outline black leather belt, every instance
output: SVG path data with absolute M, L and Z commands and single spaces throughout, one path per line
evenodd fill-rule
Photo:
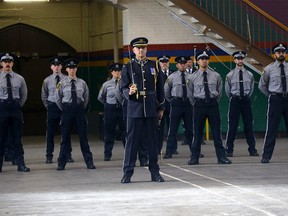
M 216 98 L 205 99 L 201 98 L 194 98 L 196 102 L 200 102 L 205 103 L 215 102 L 216 100 Z
M 287 97 L 288 95 L 287 91 L 286 93 L 276 93 L 272 92 L 271 95 L 283 97 Z
M 180 97 L 173 97 L 174 100 L 189 101 L 188 100 L 187 96 L 186 98 Z
M 231 95 L 232 98 L 238 99 L 242 100 L 240 99 L 245 99 L 249 97 L 247 95 L 244 95 L 243 97 L 236 95 Z
M 0 103 L 14 103 L 18 102 L 18 104 L 20 100 L 19 99 L 15 99 L 11 101 L 7 99 L 0 99 Z

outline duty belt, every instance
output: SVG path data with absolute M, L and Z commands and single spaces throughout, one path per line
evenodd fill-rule
M 288 95 L 287 91 L 286 93 L 276 93 L 273 92 L 270 94 L 276 96 L 287 97 Z
M 139 91 L 139 95 L 142 96 L 151 95 L 155 94 L 155 91 Z

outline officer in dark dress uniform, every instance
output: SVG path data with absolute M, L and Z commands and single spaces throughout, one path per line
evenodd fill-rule
M 185 129 L 184 133 L 185 138 L 187 141 L 190 148 L 193 137 L 193 125 L 192 121 L 193 109 L 191 101 L 192 101 L 192 96 L 191 91 L 188 91 L 187 85 L 189 80 L 188 79 L 189 74 L 186 70 L 187 64 L 187 57 L 183 56 L 179 56 L 175 58 L 175 59 L 178 70 L 170 75 L 167 79 L 164 86 L 165 96 L 166 100 L 170 102 L 170 121 L 167 141 L 166 152 L 164 156 L 164 159 L 172 158 L 172 154 L 177 150 L 177 133 L 180 122 L 182 117 L 184 124 Z
M 97 168 L 94 166 L 92 153 L 89 146 L 87 136 L 87 119 L 85 110 L 87 106 L 89 98 L 89 90 L 87 85 L 85 81 L 81 79 L 76 76 L 77 68 L 79 61 L 76 59 L 67 59 L 64 63 L 66 70 L 68 74 L 67 78 L 66 78 L 59 82 L 56 89 L 56 104 L 62 111 L 61 125 L 62 129 L 62 142 L 60 146 L 60 150 L 59 154 L 57 170 L 64 170 L 67 162 L 68 157 L 71 144 L 70 145 L 71 137 L 71 132 L 74 122 L 78 132 L 82 154 L 88 170 Z
M 261 77 L 259 81 L 259 87 L 260 91 L 268 97 L 268 102 L 267 121 L 262 158 L 261 163 L 269 163 L 273 153 L 276 141 L 276 137 L 278 128 L 281 120 L 281 116 L 283 116 L 285 122 L 286 128 L 288 124 L 288 97 L 287 90 L 288 64 L 285 60 L 286 58 L 287 46 L 283 44 L 277 44 L 272 48 L 275 55 L 276 61 L 270 64 L 264 68 L 264 72 Z
M 157 120 L 162 118 L 164 107 L 164 103 L 163 76 L 159 76 L 159 72 L 157 63 L 146 58 L 148 38 L 140 37 L 132 40 L 130 44 L 133 48 L 136 57 L 127 64 L 123 66 L 122 71 L 121 86 L 121 90 L 128 101 L 127 108 L 127 139 L 126 141 L 124 158 L 123 169 L 124 174 L 121 180 L 122 183 L 131 183 L 131 176 L 133 175 L 137 152 L 139 143 L 144 141 L 147 148 L 149 160 L 149 170 L 151 174 L 151 181 L 163 182 L 164 178 L 160 175 L 159 170 L 157 148 Z M 145 140 L 142 140 L 144 135 Z
M 226 149 L 227 157 L 233 157 L 234 143 L 235 138 L 237 133 L 237 129 L 241 113 L 242 117 L 244 126 L 244 131 L 247 143 L 249 147 L 248 150 L 250 156 L 259 156 L 259 155 L 255 147 L 256 144 L 253 127 L 253 115 L 250 97 L 252 95 L 254 88 L 254 77 L 252 73 L 244 68 L 243 62 L 246 55 L 245 51 L 237 51 L 232 54 L 236 67 L 227 74 L 225 84 L 225 91 L 229 99 L 228 124 L 228 128 L 226 138 Z
M 194 107 L 193 121 L 194 125 L 194 138 L 192 143 L 191 152 L 191 159 L 188 163 L 188 165 L 195 165 L 199 164 L 199 159 L 200 155 L 203 132 L 206 119 L 207 117 L 210 125 L 215 147 L 217 159 L 219 164 L 231 164 L 231 162 L 226 156 L 226 152 L 222 142 L 221 133 L 221 120 L 218 102 L 219 102 L 222 92 L 222 81 L 221 77 L 217 72 L 213 71 L 208 68 L 210 56 L 204 51 L 197 54 L 196 58 L 199 68 L 196 72 L 191 75 L 189 85 L 190 90 L 192 91 Z
M 169 129 L 169 125 L 170 119 L 169 120 L 170 110 L 170 101 L 169 103 L 166 99 L 165 102 L 165 108 L 162 119 L 158 123 L 158 154 L 160 154 L 162 150 L 165 133 L 165 128 Z M 163 77 L 163 79 L 165 82 L 167 78 L 172 72 L 169 68 L 169 64 L 170 56 L 166 55 L 162 55 L 157 58 L 159 62 L 160 68 L 159 76 L 160 75 L 164 76 Z M 177 150 L 173 152 L 174 153 L 176 153 Z
M 119 82 L 121 77 L 121 73 L 122 65 L 118 63 L 115 63 L 110 66 L 109 70 L 112 74 L 112 78 L 104 83 L 101 88 L 98 95 L 98 99 L 104 106 L 104 143 L 105 141 L 104 150 L 104 161 L 110 161 L 112 155 L 112 151 L 116 137 L 116 131 L 117 125 L 120 132 L 123 145 L 125 145 L 125 127 L 123 119 L 122 107 L 121 102 L 117 100 L 116 95 L 117 86 Z
M 67 77 L 67 76 L 61 73 L 62 65 L 62 59 L 57 56 L 50 58 L 50 67 L 53 73 L 44 79 L 42 86 L 41 94 L 41 98 L 43 103 L 47 110 L 47 117 L 46 140 L 46 163 L 48 164 L 53 163 L 54 139 L 56 132 L 61 120 L 62 111 L 59 108 L 56 103 L 55 92 L 56 94 L 56 87 L 60 81 Z M 72 146 L 70 141 L 70 146 L 68 160 L 67 162 L 74 162 L 71 156 Z
M 126 145 L 127 129 L 126 131 L 127 125 L 126 127 L 127 121 L 127 100 L 123 95 L 121 91 L 121 82 L 119 82 L 117 86 L 116 95 L 117 100 L 121 103 L 123 112 L 123 120 L 125 127 L 125 143 Z M 138 148 L 138 158 L 140 162 L 140 166 L 143 167 L 147 167 L 149 166 L 148 161 L 148 156 L 146 147 L 144 146 L 145 144 L 144 139 L 145 141 L 145 138 L 143 134 L 142 142 L 139 143 Z M 125 145 L 124 146 L 125 148 Z
M 0 172 L 2 172 L 3 159 L 5 144 L 9 135 L 8 134 L 8 129 L 12 130 L 11 131 L 11 141 L 10 145 L 13 150 L 14 154 L 13 158 L 18 166 L 17 170 L 20 172 L 29 172 L 31 169 L 25 166 L 24 157 L 24 152 L 22 143 L 21 139 L 22 135 L 23 121 L 22 111 L 21 109 L 26 101 L 28 93 L 26 83 L 23 77 L 16 73 L 12 69 L 14 64 L 15 56 L 10 53 L 4 53 L 0 55 L 1 60 L 0 60 L 4 70 L 0 74 L 0 135 Z

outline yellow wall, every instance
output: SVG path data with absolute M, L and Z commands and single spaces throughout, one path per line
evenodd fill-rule
M 0 3 L 0 29 L 14 24 L 21 23 L 33 26 L 39 28 L 48 32 L 63 40 L 79 52 L 95 51 L 113 49 L 113 7 L 110 5 L 96 2 L 86 3 L 68 3 L 46 2 L 44 3 Z M 122 15 L 121 10 L 118 10 L 118 28 L 120 32 L 118 40 L 120 49 L 122 46 Z

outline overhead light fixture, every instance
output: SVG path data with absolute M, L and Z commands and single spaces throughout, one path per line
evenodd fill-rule
M 17 3 L 26 2 L 49 2 L 49 0 L 2 0 L 5 2 L 19 2 Z

